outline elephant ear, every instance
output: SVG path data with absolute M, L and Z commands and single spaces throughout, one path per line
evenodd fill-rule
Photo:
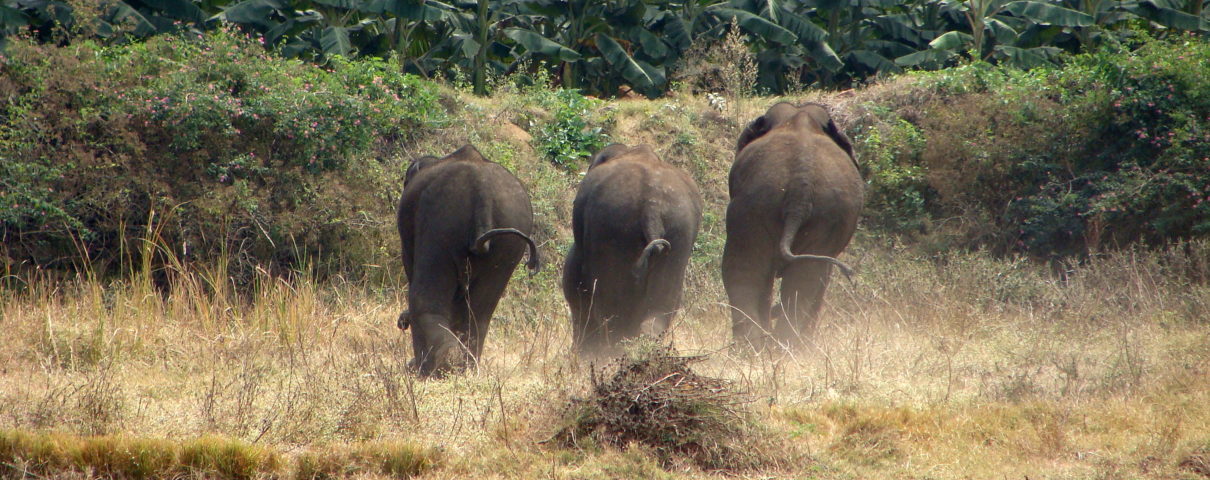
M 424 168 L 436 163 L 439 159 L 436 157 L 430 155 L 426 155 L 413 160 L 406 172 L 404 182 L 405 187 L 409 184 L 417 173 Z
M 855 167 L 860 171 L 860 167 L 855 156 L 852 145 L 849 139 L 844 133 L 829 116 L 827 123 L 824 130 L 833 140 L 841 148 L 849 155 Z
M 590 170 L 608 161 L 629 149 L 629 147 L 623 144 L 617 143 L 609 145 L 592 157 L 588 170 Z
M 736 152 L 737 154 L 741 151 L 751 142 L 767 133 L 771 127 L 771 122 L 767 114 L 752 121 L 742 132 L 737 142 Z

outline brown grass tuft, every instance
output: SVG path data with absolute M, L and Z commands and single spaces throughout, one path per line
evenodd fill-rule
M 321 446 L 299 456 L 294 475 L 297 480 L 340 478 L 356 475 L 375 474 L 399 478 L 407 478 L 419 475 L 434 468 L 441 461 L 435 449 L 421 447 L 411 443 L 395 441 L 393 442 L 376 442 L 351 446 Z
M 1179 462 L 1178 467 L 1183 470 L 1194 473 L 1206 478 L 1210 478 L 1210 444 L 1196 449 L 1183 457 Z
M 180 443 L 162 439 L 135 437 L 127 435 L 81 436 L 53 433 L 32 433 L 13 430 L 0 431 L 0 458 L 6 459 L 0 466 L 0 473 L 20 477 L 32 475 L 60 476 L 67 472 L 74 472 L 90 476 L 121 479 L 172 478 L 188 475 L 222 479 L 244 480 L 279 474 L 283 470 L 284 462 L 280 453 L 266 448 L 216 436 L 205 437 Z
M 711 470 L 744 470 L 768 463 L 761 450 L 752 448 L 759 438 L 742 406 L 747 402 L 745 395 L 736 392 L 730 381 L 698 375 L 689 366 L 702 360 L 702 356 L 681 356 L 669 345 L 656 344 L 653 340 L 641 339 L 629 345 L 631 352 L 602 371 L 593 370 L 590 377 L 591 387 L 588 397 L 572 399 L 564 414 L 564 425 L 554 437 L 561 445 L 576 447 L 593 443 L 622 448 L 637 444 L 652 449 L 665 467 L 686 459 L 701 468 Z

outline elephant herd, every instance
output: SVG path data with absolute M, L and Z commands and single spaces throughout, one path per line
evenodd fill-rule
M 750 123 L 741 133 L 730 175 L 722 274 L 730 305 L 734 338 L 759 349 L 773 340 L 793 347 L 811 336 L 833 265 L 847 275 L 852 271 L 836 258 L 852 238 L 863 201 L 863 184 L 850 142 L 822 104 L 797 105 L 781 102 Z M 427 156 L 414 160 L 407 170 L 397 215 L 405 272 L 409 280 L 408 309 L 398 317 L 399 329 L 411 328 L 414 357 L 409 366 L 424 376 L 440 375 L 463 368 L 480 357 L 492 315 L 514 270 L 528 251 L 527 267 L 532 275 L 542 267 L 537 248 L 531 237 L 534 216 L 526 189 L 515 176 L 468 145 L 442 158 Z M 594 155 L 573 204 L 573 241 L 563 267 L 562 288 L 571 313 L 574 348 L 585 357 L 612 353 L 621 339 L 666 331 L 681 302 L 684 276 L 701 222 L 703 203 L 696 183 L 682 170 L 661 160 L 650 147 L 613 144 Z M 779 304 L 773 305 L 774 279 L 782 278 Z

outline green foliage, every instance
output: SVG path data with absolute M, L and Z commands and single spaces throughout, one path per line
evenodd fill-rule
M 612 120 L 608 114 L 599 112 L 603 103 L 599 100 L 585 97 L 575 90 L 558 89 L 553 91 L 536 91 L 538 104 L 552 112 L 552 118 L 540 126 L 538 134 L 534 139 L 536 149 L 549 160 L 563 168 L 570 170 L 577 168 L 580 161 L 589 157 L 609 143 L 609 136 L 604 133 L 604 127 Z
M 855 135 L 870 173 L 870 225 L 893 232 L 932 223 L 931 233 L 949 236 L 948 243 L 967 247 L 990 246 L 998 251 L 1019 250 L 1042 256 L 1077 254 L 1140 241 L 1156 243 L 1210 233 L 1210 91 L 1205 78 L 1210 77 L 1210 45 L 1194 36 L 1144 42 L 1134 51 L 1111 46 L 1092 54 L 1075 56 L 1067 65 L 1026 71 L 982 63 L 917 76 L 910 108 L 886 107 L 913 123 L 902 127 L 875 108 L 868 115 L 878 120 Z M 927 140 L 922 146 L 909 132 L 914 124 Z M 924 209 L 914 210 L 918 194 L 925 195 Z M 943 227 L 942 219 L 956 219 Z
M 1071 91 L 1102 89 L 1106 94 L 1070 98 L 1070 105 L 1100 117 L 1087 119 L 1096 127 L 1095 141 L 1087 145 L 1083 158 L 1075 159 L 1072 169 L 1062 165 L 1035 165 L 1049 180 L 1036 192 L 1029 192 L 1008 210 L 1010 217 L 1023 221 L 1022 241 L 1027 250 L 1070 250 L 1073 243 L 1084 243 L 1093 250 L 1103 244 L 1122 244 L 1140 240 L 1155 242 L 1210 233 L 1210 112 L 1210 90 L 1205 79 L 1210 73 L 1210 46 L 1196 38 L 1170 42 L 1152 42 L 1129 54 L 1101 53 L 1080 58 L 1072 68 L 1086 77 L 1061 76 Z
M 118 259 L 121 238 L 136 238 L 154 215 L 171 224 L 163 241 L 180 255 L 210 255 L 222 251 L 286 266 L 336 250 L 348 253 L 380 232 L 354 231 L 346 221 L 390 204 L 395 177 L 384 173 L 379 151 L 446 121 L 434 85 L 401 72 L 397 63 L 374 60 L 351 62 L 334 57 L 326 69 L 269 56 L 261 47 L 237 33 L 221 30 L 203 37 L 161 36 L 143 43 L 108 47 L 87 43 L 60 49 L 25 43 L 11 44 L 3 65 L 0 145 L 7 154 L 5 200 L 0 209 L 5 237 L 18 240 L 8 252 L 10 262 L 29 260 L 42 265 L 61 254 L 75 237 L 85 236 L 88 258 L 105 262 Z
M 888 110 L 871 106 L 874 117 L 880 120 L 877 124 L 869 126 L 854 137 L 857 150 L 863 153 L 860 162 L 867 172 L 866 211 L 867 223 L 877 229 L 893 233 L 910 233 L 922 231 L 926 225 L 926 199 L 932 196 L 924 177 L 924 169 L 920 164 L 920 156 L 926 140 L 918 128 Z
M 442 2 L 434 0 L 242 0 L 171 1 L 111 0 L 92 7 L 61 1 L 5 1 L 0 4 L 0 47 L 12 35 L 27 31 L 42 41 L 63 44 L 93 38 L 113 45 L 168 32 L 197 32 L 234 24 L 283 56 L 327 63 L 338 57 L 398 58 L 401 67 L 424 76 L 467 77 L 478 95 L 487 94 L 487 76 L 503 74 L 530 60 L 545 61 L 562 86 L 612 96 L 623 85 L 653 98 L 666 92 L 670 70 L 680 68 L 690 47 L 716 44 L 732 21 L 744 32 L 757 58 L 761 89 L 780 93 L 799 85 L 846 86 L 873 77 L 901 72 L 903 67 L 937 69 L 963 61 L 986 61 L 1025 68 L 1055 64 L 1065 56 L 1119 41 L 1143 30 L 1160 35 L 1183 31 L 1207 32 L 1210 28 L 1203 2 L 1144 1 L 1002 0 L 883 2 L 839 2 L 828 0 L 618 0 L 607 2 L 584 0 L 518 0 Z
M 60 167 L 39 162 L 26 163 L 0 158 L 0 184 L 4 187 L 0 192 L 0 223 L 5 231 L 45 229 L 48 224 L 66 224 L 86 237 L 92 233 L 88 230 L 58 204 L 53 194 L 55 183 L 71 165 Z

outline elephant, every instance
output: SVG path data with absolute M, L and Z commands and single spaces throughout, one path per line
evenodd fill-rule
M 864 200 L 864 183 L 849 139 L 837 126 L 824 105 L 809 103 L 798 106 L 782 101 L 769 108 L 766 113 L 748 124 L 737 141 L 736 156 L 728 177 L 730 200 L 726 214 L 726 240 L 722 262 L 722 274 L 731 309 L 733 338 L 756 348 L 763 348 L 770 335 L 784 345 L 799 346 L 813 335 L 833 265 L 848 277 L 853 270 L 835 258 L 850 244 Z M 780 305 L 771 313 L 774 279 L 781 278 Z
M 667 329 L 681 301 L 684 276 L 701 221 L 703 204 L 697 184 L 684 171 L 663 161 L 646 144 L 633 147 L 614 143 L 595 154 L 579 187 L 573 206 L 573 243 L 568 252 L 562 278 L 562 287 L 570 308 L 575 348 L 581 356 L 592 357 L 613 353 L 619 341 L 645 333 L 660 334 Z
M 541 261 L 536 244 L 529 235 L 533 227 L 533 214 L 529 194 L 520 181 L 505 168 L 488 160 L 474 146 L 466 145 L 443 158 L 427 156 L 414 160 L 406 171 L 403 190 L 397 209 L 397 225 L 401 241 L 404 267 L 409 284 L 408 307 L 398 318 L 397 325 L 402 331 L 411 327 L 414 358 L 408 365 L 422 376 L 439 376 L 464 367 L 480 358 L 491 318 L 511 276 L 528 248 L 529 259 L 526 265 L 532 275 L 540 269 Z

